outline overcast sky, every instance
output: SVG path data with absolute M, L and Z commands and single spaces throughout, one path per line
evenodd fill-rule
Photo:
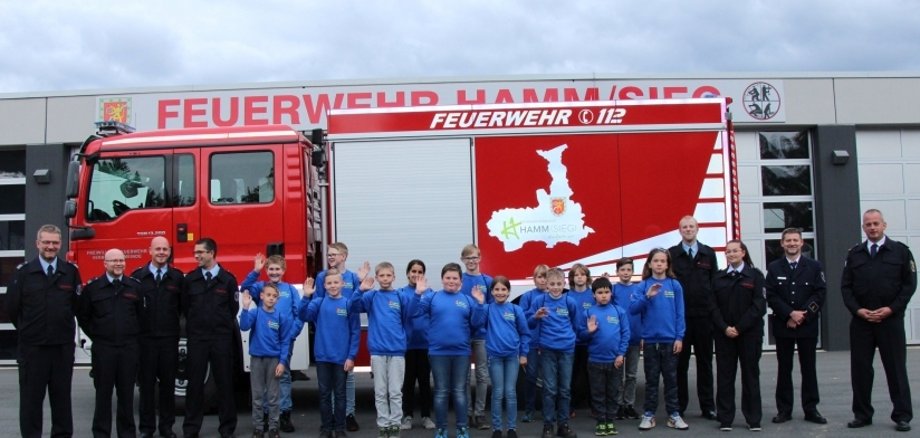
M 0 0 L 0 93 L 10 93 L 182 85 L 217 85 L 261 82 L 511 75 L 524 74 L 611 74 L 624 77 L 670 74 L 697 75 L 749 72 L 920 72 L 920 2 L 912 0 L 730 1 L 642 1 L 452 0 L 360 1 L 276 0 L 236 1 L 159 0 L 146 2 L 98 0 L 69 1 Z

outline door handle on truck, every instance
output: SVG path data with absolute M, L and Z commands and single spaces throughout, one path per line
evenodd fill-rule
M 187 224 L 183 223 L 179 223 L 176 227 L 176 231 L 177 233 L 176 237 L 176 241 L 180 243 L 184 243 L 188 241 L 188 229 Z

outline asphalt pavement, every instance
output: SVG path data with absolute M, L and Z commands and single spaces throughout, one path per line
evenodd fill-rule
M 620 436 L 701 436 L 715 434 L 726 436 L 755 434 L 766 437 L 813 437 L 920 436 L 920 422 L 915 422 L 913 432 L 897 433 L 889 417 L 892 407 L 887 391 L 887 381 L 878 355 L 875 361 L 875 383 L 873 388 L 874 424 L 862 429 L 848 429 L 845 424 L 852 419 L 849 361 L 849 351 L 818 353 L 818 370 L 821 399 L 819 410 L 830 421 L 825 426 L 804 422 L 799 401 L 798 364 L 794 372 L 796 391 L 796 405 L 792 421 L 777 425 L 769 422 L 775 413 L 774 395 L 776 376 L 776 361 L 774 353 L 766 352 L 761 361 L 761 386 L 763 405 L 763 431 L 749 432 L 740 411 L 740 374 L 736 387 L 737 411 L 733 432 L 720 432 L 717 422 L 702 418 L 694 395 L 684 418 L 690 426 L 689 431 L 681 432 L 666 428 L 663 402 L 659 403 L 658 426 L 650 431 L 638 431 L 638 420 L 616 421 Z M 295 433 L 281 435 L 292 437 L 318 437 L 319 423 L 318 396 L 315 371 L 312 367 L 308 374 L 312 380 L 295 382 L 293 388 Z M 90 437 L 94 402 L 94 390 L 86 368 L 76 368 L 73 374 L 73 401 L 75 437 Z M 18 375 L 15 368 L 0 369 L 0 422 L 0 436 L 18 436 Z M 357 418 L 362 430 L 348 433 L 348 437 L 363 438 L 377 437 L 372 380 L 369 374 L 358 374 L 357 379 Z M 920 393 L 920 348 L 909 348 L 908 353 L 908 371 L 915 407 Z M 587 407 L 577 410 L 570 424 L 580 437 L 594 437 L 594 422 Z M 238 426 L 236 436 L 247 437 L 252 435 L 251 415 L 248 404 L 238 403 Z M 540 437 L 542 422 L 519 424 L 518 431 L 520 437 Z M 201 437 L 217 436 L 217 417 L 209 414 L 205 419 Z M 401 433 L 403 438 L 431 438 L 434 432 L 417 427 Z M 644 393 L 643 374 L 640 366 L 637 405 L 641 405 Z M 50 433 L 50 411 L 46 400 L 44 420 L 45 437 Z M 472 430 L 471 437 L 491 437 L 491 430 Z M 695 368 L 691 365 L 690 376 L 691 394 L 695 394 Z M 173 430 L 181 435 L 181 416 Z M 449 436 L 454 437 L 454 430 L 451 426 Z

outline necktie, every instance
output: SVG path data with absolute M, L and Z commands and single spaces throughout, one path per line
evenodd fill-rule
M 732 270 L 730 274 L 732 277 L 736 277 L 738 275 L 738 271 L 736 270 Z
M 689 248 L 687 252 L 688 255 L 692 260 L 693 256 L 693 249 L 691 248 Z
M 873 243 L 870 248 L 870 257 L 874 258 L 877 254 L 878 250 L 878 244 L 874 243 Z
M 207 282 L 210 282 L 212 280 L 213 276 L 212 276 L 211 272 L 206 272 L 205 277 Z
M 47 268 L 47 276 L 49 277 L 53 276 L 54 272 L 54 266 L 49 264 Z
M 161 268 L 157 268 L 155 279 L 158 285 L 161 282 L 162 278 L 162 270 Z
M 114 286 L 117 288 L 121 286 L 121 280 L 116 278 L 112 282 L 113 286 Z
M 791 270 L 794 271 L 797 267 L 797 262 L 791 262 L 789 265 Z

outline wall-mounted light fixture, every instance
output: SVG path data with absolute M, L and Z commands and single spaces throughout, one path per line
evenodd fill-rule
M 848 151 L 844 150 L 832 150 L 832 164 L 840 166 L 847 164 L 849 160 L 850 156 Z
M 51 181 L 51 173 L 50 169 L 36 169 L 32 175 L 34 181 L 38 184 L 49 184 Z

